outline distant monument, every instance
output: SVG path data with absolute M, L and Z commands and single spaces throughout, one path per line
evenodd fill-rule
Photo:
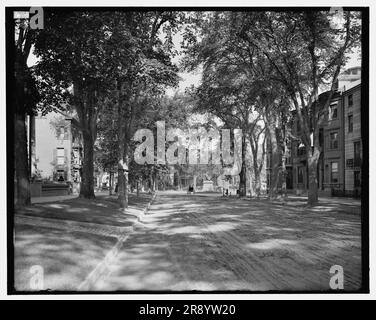
M 209 174 L 205 174 L 205 178 L 206 178 L 203 182 L 203 186 L 202 191 L 206 191 L 207 193 L 207 191 L 212 192 L 214 191 L 213 181 L 211 181 L 209 176 L 207 175 Z
M 203 182 L 203 186 L 202 191 L 214 191 L 213 182 L 214 181 L 208 180 L 204 180 Z

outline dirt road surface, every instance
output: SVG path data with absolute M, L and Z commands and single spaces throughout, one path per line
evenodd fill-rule
M 158 195 L 147 215 L 125 242 L 115 262 L 110 267 L 110 273 L 95 284 L 92 290 L 164 290 L 184 291 L 199 290 L 207 291 L 236 290 L 247 291 L 292 290 L 296 291 L 329 290 L 330 268 L 334 265 L 342 265 L 344 272 L 344 290 L 358 290 L 361 284 L 361 224 L 359 215 L 327 210 L 323 207 L 312 210 L 308 208 L 273 204 L 263 201 L 244 201 L 237 199 L 224 198 L 218 195 L 189 195 L 181 193 L 166 192 Z

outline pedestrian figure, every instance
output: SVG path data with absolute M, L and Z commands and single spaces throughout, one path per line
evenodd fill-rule
M 193 186 L 189 185 L 189 187 L 187 193 L 188 194 L 192 193 L 195 194 L 195 191 Z

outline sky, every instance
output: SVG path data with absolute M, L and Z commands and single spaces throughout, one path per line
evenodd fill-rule
M 179 72 L 180 81 L 178 88 L 168 88 L 165 93 L 169 96 L 173 96 L 176 91 L 184 92 L 184 90 L 192 85 L 197 86 L 200 84 L 201 76 L 201 72 L 202 71 L 198 70 L 194 72 Z M 359 49 L 359 51 L 352 53 L 349 60 L 344 69 L 346 69 L 357 66 L 361 66 L 361 54 Z M 173 42 L 178 51 L 181 52 L 180 44 L 182 40 L 182 33 L 178 33 L 173 36 Z M 31 53 L 28 59 L 28 65 L 31 66 L 37 62 L 37 58 Z M 175 63 L 179 63 L 180 59 L 181 59 L 181 55 L 177 55 L 171 60 Z

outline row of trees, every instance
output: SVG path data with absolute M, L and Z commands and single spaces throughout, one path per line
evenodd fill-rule
M 190 15 L 190 22 L 185 30 L 185 54 L 184 65 L 187 70 L 203 67 L 203 75 L 201 85 L 189 91 L 196 100 L 196 112 L 208 112 L 220 118 L 227 127 L 243 129 L 243 151 L 248 141 L 253 155 L 253 168 L 256 185 L 259 185 L 260 167 L 263 162 L 257 149 L 264 130 L 271 148 L 271 171 L 270 196 L 275 197 L 279 177 L 286 178 L 285 165 L 288 141 L 292 139 L 300 140 L 306 149 L 309 178 L 308 203 L 312 205 L 318 202 L 317 177 L 317 167 L 321 149 L 319 142 L 319 127 L 325 119 L 330 101 L 335 90 L 337 78 L 351 51 L 359 46 L 361 26 L 359 12 L 346 12 L 342 13 L 318 11 L 270 12 L 261 11 L 251 12 L 198 12 Z M 244 151 L 240 177 L 240 195 L 244 197 L 246 190 L 246 159 Z M 302 130 L 300 137 L 293 136 L 288 123 L 295 119 L 300 122 Z M 319 95 L 320 91 L 327 91 L 326 95 Z
M 265 155 L 265 135 L 270 143 L 272 154 L 271 197 L 275 193 L 280 173 L 280 156 L 285 162 L 288 138 L 300 139 L 306 147 L 309 172 L 309 204 L 317 203 L 317 164 L 320 153 L 318 129 L 325 117 L 341 67 L 345 64 L 347 55 L 360 42 L 360 18 L 356 12 L 344 12 L 342 24 L 333 26 L 334 14 L 320 11 L 270 12 L 218 12 L 136 11 L 81 11 L 44 9 L 44 29 L 33 31 L 25 20 L 16 22 L 14 90 L 15 130 L 15 168 L 17 184 L 17 205 L 30 204 L 30 187 L 25 120 L 25 116 L 40 111 L 44 113 L 51 111 L 68 112 L 74 115 L 72 123 L 82 136 L 84 153 L 80 197 L 94 198 L 94 149 L 97 142 L 102 151 L 101 163 L 104 168 L 117 167 L 119 203 L 125 209 L 128 203 L 127 184 L 141 175 L 157 176 L 155 172 L 167 170 L 163 165 L 153 168 L 136 166 L 130 158 L 135 146 L 131 138 L 138 127 L 154 129 L 155 121 L 164 120 L 168 126 L 184 128 L 187 124 L 187 117 L 191 112 L 205 113 L 219 117 L 227 128 L 239 128 L 243 130 L 242 165 L 240 175 L 240 196 L 246 195 L 247 165 L 252 167 L 256 189 L 260 190 L 260 177 Z M 203 68 L 201 85 L 190 90 L 190 98 L 179 95 L 169 99 L 164 96 L 165 88 L 178 85 L 178 67 L 171 62 L 177 52 L 171 37 L 180 30 L 183 35 L 183 67 L 188 71 Z M 297 116 L 302 126 L 302 135 L 293 138 L 287 123 Z M 38 60 L 36 66 L 28 67 L 27 61 L 33 47 Z M 319 91 L 327 88 L 330 92 L 318 103 Z M 253 159 L 250 165 L 246 150 L 249 145 Z
M 19 87 L 19 92 L 15 92 L 16 104 L 15 140 L 17 153 L 23 156 L 15 158 L 15 165 L 18 191 L 17 205 L 26 205 L 30 203 L 30 193 L 25 124 L 25 115 L 40 111 L 45 113 L 54 110 L 60 112 L 69 112 L 75 115 L 72 123 L 82 134 L 84 151 L 80 197 L 94 198 L 94 146 L 97 139 L 104 142 L 102 146 L 108 151 L 107 159 L 113 159 L 117 162 L 119 202 L 122 208 L 128 207 L 127 189 L 129 164 L 130 142 L 135 128 L 142 121 L 147 110 L 152 110 L 156 101 L 160 100 L 166 86 L 175 86 L 178 82 L 177 67 L 170 62 L 174 54 L 172 36 L 181 27 L 184 16 L 182 12 L 140 11 L 115 11 L 109 12 L 60 10 L 44 9 L 44 28 L 40 30 L 32 30 L 26 21 L 16 26 L 16 51 L 17 55 L 16 64 L 15 82 Z M 37 64 L 29 69 L 26 62 L 32 46 L 38 59 Z M 38 99 L 31 99 L 20 94 L 26 86 L 36 90 Z M 30 75 L 30 82 L 26 75 Z

